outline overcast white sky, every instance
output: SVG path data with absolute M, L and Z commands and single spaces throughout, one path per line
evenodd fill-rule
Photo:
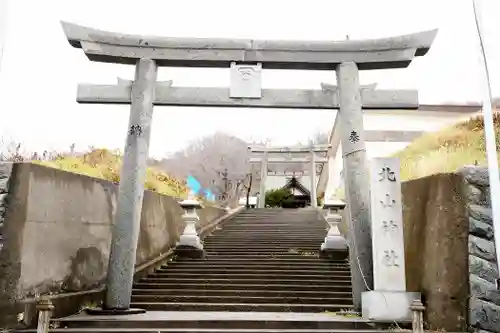
M 5 45 L 0 76 L 0 134 L 23 141 L 29 149 L 65 148 L 74 142 L 80 149 L 92 145 L 123 149 L 128 118 L 128 106 L 78 105 L 75 101 L 77 83 L 115 83 L 117 76 L 133 78 L 133 67 L 89 62 L 81 50 L 69 46 L 58 21 L 64 20 L 105 30 L 164 36 L 280 39 L 341 40 L 347 35 L 352 39 L 383 37 L 439 28 L 437 39 L 427 55 L 414 61 L 408 69 L 364 72 L 360 75 L 363 84 L 377 82 L 379 88 L 419 88 L 421 103 L 480 101 L 480 64 L 471 0 L 376 0 L 357 1 L 309 0 L 305 1 L 257 0 L 248 1 L 228 0 L 188 0 L 176 1 L 154 0 L 9 0 L 0 0 L 0 42 Z M 248 139 L 271 139 L 276 144 L 290 144 L 299 140 L 304 140 L 316 130 L 330 130 L 336 113 L 329 111 L 295 110 L 217 109 L 156 107 L 150 152 L 157 156 L 179 149 L 198 136 L 221 130 Z M 483 0 L 482 13 L 494 94 L 500 94 L 500 0 Z M 192 86 L 229 86 L 229 70 L 215 69 L 160 69 L 159 80 L 173 79 L 175 85 Z M 264 71 L 263 86 L 267 88 L 319 88 L 320 82 L 335 82 L 334 72 L 288 72 Z M 387 117 L 365 119 L 366 128 L 382 128 L 387 121 Z M 400 122 L 403 127 L 409 122 Z

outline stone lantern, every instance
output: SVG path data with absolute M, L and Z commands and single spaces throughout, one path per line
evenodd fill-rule
M 191 195 L 185 200 L 178 203 L 183 208 L 184 212 L 182 216 L 185 226 L 184 230 L 176 246 L 176 253 L 181 256 L 187 256 L 193 258 L 199 258 L 204 256 L 203 244 L 202 243 L 196 229 L 196 223 L 200 220 L 196 210 L 204 207 L 195 199 L 193 195 Z
M 342 219 L 342 215 L 341 214 L 346 205 L 344 201 L 338 200 L 327 200 L 323 206 L 323 208 L 327 210 L 327 213 L 325 218 L 329 226 L 328 233 L 323 242 L 321 246 L 321 251 L 325 251 L 327 252 L 331 251 L 346 250 L 348 249 L 347 243 L 345 239 L 341 234 L 339 229 L 339 225 Z

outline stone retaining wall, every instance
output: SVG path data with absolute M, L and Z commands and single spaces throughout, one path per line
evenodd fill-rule
M 469 251 L 469 280 L 470 288 L 469 311 L 469 325 L 472 329 L 500 333 L 500 291 L 497 286 L 497 280 L 499 276 L 498 265 L 496 258 L 494 236 L 488 169 L 484 167 L 466 166 L 459 171 L 464 180 L 464 192 L 466 196 L 466 203 L 469 227 L 468 247 Z
M 14 322 L 18 313 L 23 311 L 23 307 L 19 304 L 19 300 L 38 294 L 85 291 L 102 286 L 107 269 L 113 219 L 116 208 L 118 185 L 103 180 L 62 171 L 33 164 L 14 164 L 9 182 L 8 205 L 5 210 L 3 231 L 4 245 L 0 253 L 0 329 L 3 322 Z M 146 190 L 144 196 L 136 264 L 141 265 L 146 263 L 173 248 L 184 228 L 184 224 L 181 217 L 183 210 L 173 198 Z M 225 210 L 207 206 L 199 212 L 200 221 L 196 227 L 201 228 L 226 214 Z

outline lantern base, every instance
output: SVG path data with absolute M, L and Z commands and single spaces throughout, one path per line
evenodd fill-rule
M 175 250 L 175 254 L 179 256 L 179 257 L 195 259 L 204 258 L 205 256 L 205 252 L 202 247 L 200 248 L 194 246 L 178 244 Z
M 321 246 L 321 251 L 330 251 L 347 250 L 348 248 L 346 240 L 339 234 L 337 235 L 328 235 L 325 239 Z
M 322 258 L 334 260 L 348 260 L 349 253 L 347 249 L 324 249 L 322 245 L 322 247 L 320 253 L 320 257 Z
M 203 245 L 198 235 L 194 234 L 189 234 L 187 235 L 181 235 L 180 238 L 179 242 L 177 243 L 177 247 L 182 246 L 184 246 L 193 247 L 203 251 Z

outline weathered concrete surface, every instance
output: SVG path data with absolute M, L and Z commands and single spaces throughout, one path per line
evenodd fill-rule
M 444 329 L 448 331 L 462 332 L 467 331 L 467 313 L 469 289 L 468 282 L 468 248 L 467 244 L 468 234 L 468 223 L 462 186 L 462 177 L 454 174 L 439 174 L 403 183 L 403 214 L 405 239 L 406 277 L 408 291 L 418 291 L 422 293 L 426 309 L 424 318 L 430 329 Z
M 9 205 L 6 211 L 4 230 L 4 247 L 0 254 L 0 321 L 14 318 L 5 315 L 8 311 L 13 315 L 22 311 L 20 306 L 14 306 L 18 300 L 38 293 L 87 290 L 101 285 L 106 275 L 110 246 L 112 222 L 116 207 L 117 186 L 106 181 L 30 164 L 15 164 L 10 181 L 9 198 Z M 166 252 L 175 245 L 184 227 L 181 217 L 182 209 L 173 198 L 146 191 L 144 197 L 136 265 L 140 265 Z M 200 213 L 200 223 L 198 228 L 205 226 L 215 219 L 225 214 L 225 210 L 214 208 L 205 208 Z

